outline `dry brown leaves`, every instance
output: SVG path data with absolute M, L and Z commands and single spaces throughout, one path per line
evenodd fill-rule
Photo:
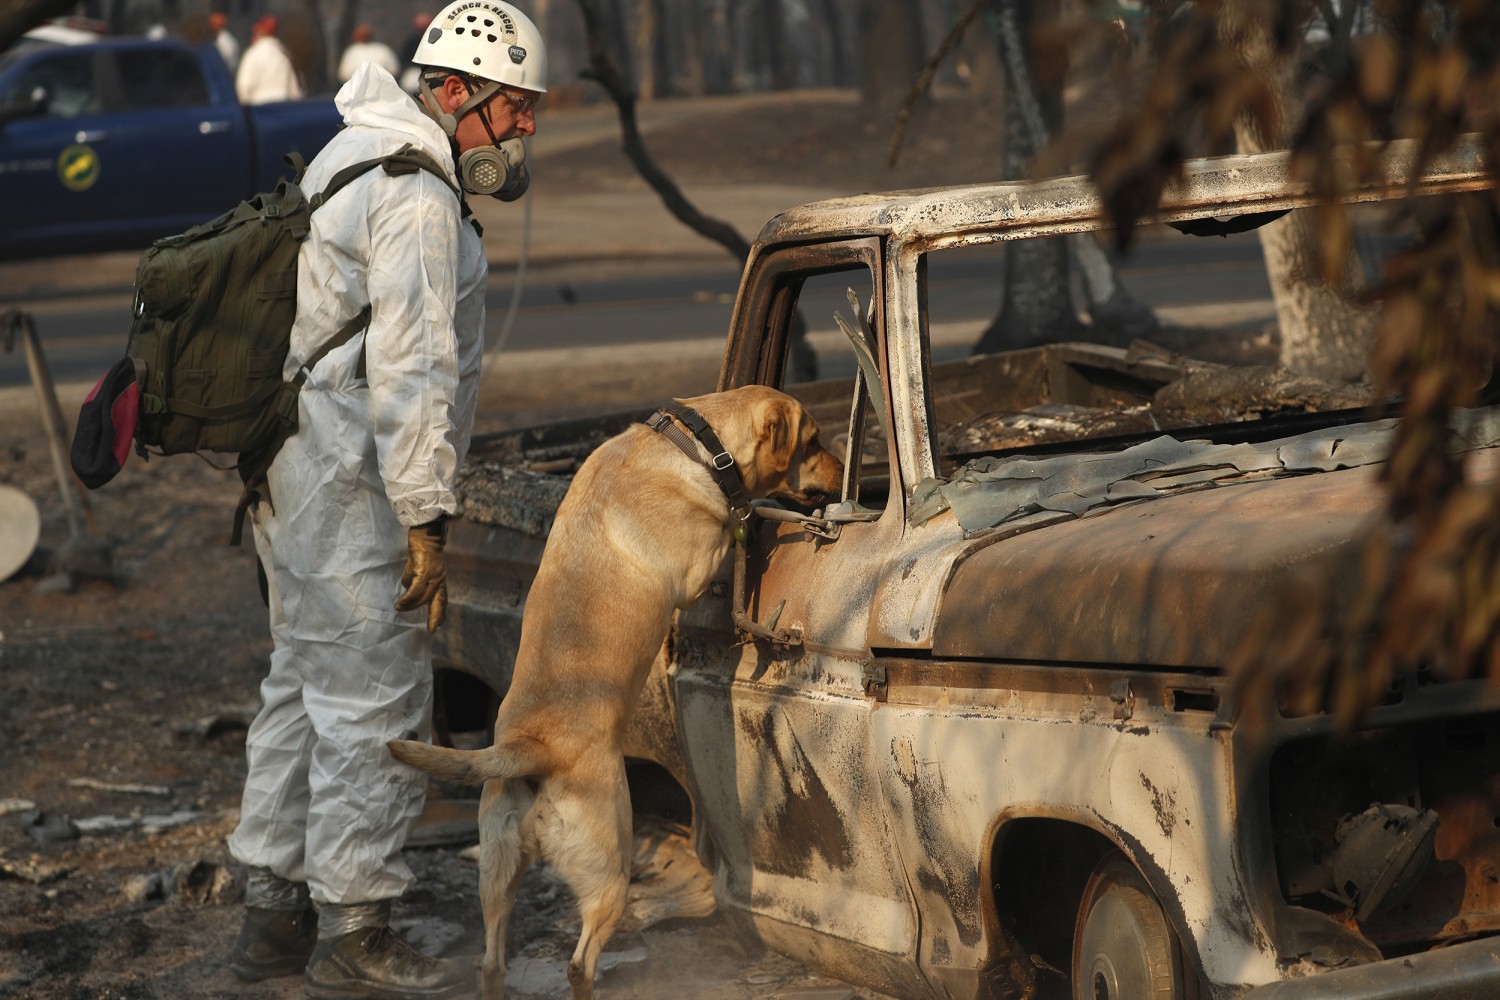
M 1448 678 L 1485 674 L 1500 683 L 1500 495 L 1495 486 L 1468 484 L 1447 430 L 1455 408 L 1472 404 L 1491 377 L 1500 317 L 1500 198 L 1491 193 L 1416 199 L 1401 222 L 1420 234 L 1411 248 L 1392 259 L 1374 296 L 1384 308 L 1371 370 L 1381 398 L 1400 397 L 1404 415 L 1384 478 L 1389 494 L 1387 522 L 1373 534 L 1364 560 L 1360 593 L 1335 616 L 1331 579 L 1311 579 L 1266 616 L 1231 667 L 1244 685 L 1275 684 L 1293 711 L 1333 710 L 1344 725 L 1354 725 L 1399 676 L 1425 669 Z M 1323 274 L 1333 284 L 1347 271 L 1353 227 L 1341 199 L 1351 186 L 1375 174 L 1383 141 L 1415 139 L 1421 171 L 1465 133 L 1479 132 L 1492 165 L 1500 162 L 1500 8 L 1486 0 L 1383 0 L 1372 32 L 1335 36 L 1319 54 L 1315 72 L 1298 73 L 1301 120 L 1289 138 L 1295 175 L 1308 182 L 1320 201 L 1317 218 Z M 1123 233 L 1154 210 L 1163 188 L 1179 167 L 1193 136 L 1214 152 L 1244 115 L 1260 135 L 1274 140 L 1282 126 L 1268 66 L 1307 56 L 1301 45 L 1308 9 L 1300 0 L 1207 0 L 1174 11 L 1155 28 L 1143 103 L 1098 146 L 1092 171 L 1107 209 Z M 1225 25 L 1255 25 L 1270 29 L 1240 35 Z
M 1089 171 L 1097 185 L 1108 217 L 1115 224 L 1119 248 L 1128 247 L 1135 222 L 1154 213 L 1167 184 L 1178 176 L 1182 162 L 1189 156 L 1233 152 L 1236 120 L 1247 115 L 1259 133 L 1272 136 L 1280 131 L 1281 114 L 1271 83 L 1245 61 L 1248 39 L 1226 40 L 1226 13 L 1231 10 L 1263 29 L 1257 44 L 1270 44 L 1278 54 L 1291 51 L 1289 19 L 1301 4 L 1288 0 L 1207 0 L 1159 13 L 1151 24 L 1142 58 L 1116 62 L 1111 85 L 1139 91 L 1134 110 L 1117 118 L 1089 157 Z M 1144 77 L 1143 86 L 1131 83 Z

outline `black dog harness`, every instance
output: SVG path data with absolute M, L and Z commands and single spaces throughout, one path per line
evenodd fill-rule
M 674 401 L 663 406 L 646 421 L 646 425 L 672 442 L 687 455 L 707 468 L 726 497 L 735 522 L 734 533 L 737 540 L 743 540 L 745 522 L 750 515 L 751 505 L 745 490 L 743 480 L 733 457 L 724 447 L 713 430 L 701 416 L 689 407 Z M 697 447 L 699 443 L 709 452 L 710 458 L 705 462 Z M 692 438 L 678 427 L 677 420 L 691 432 Z

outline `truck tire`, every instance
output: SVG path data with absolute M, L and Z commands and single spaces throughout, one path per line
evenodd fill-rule
M 1124 856 L 1115 851 L 1104 858 L 1091 875 L 1080 902 L 1075 930 L 1072 965 L 1073 1000 L 1190 1000 L 1197 995 L 1196 982 L 1186 982 L 1178 939 L 1149 885 Z

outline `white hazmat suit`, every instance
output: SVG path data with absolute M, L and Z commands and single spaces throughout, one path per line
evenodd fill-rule
M 373 307 L 368 331 L 322 359 L 301 389 L 297 432 L 287 440 L 267 473 L 269 497 L 252 511 L 257 549 L 267 573 L 274 652 L 261 690 L 264 706 L 247 734 L 248 771 L 239 825 L 228 842 L 235 860 L 307 885 L 317 903 L 354 904 L 395 898 L 413 882 L 399 851 L 424 797 L 425 776 L 392 760 L 384 743 L 401 735 L 425 738 L 430 726 L 431 656 L 426 607 L 395 612 L 407 550 L 407 528 L 456 512 L 453 478 L 470 442 L 481 363 L 487 266 L 476 229 L 461 217 L 457 195 L 425 170 L 393 177 L 378 167 L 357 178 L 317 211 L 299 257 L 298 305 L 285 378 L 367 303 Z M 309 165 L 302 185 L 309 194 L 322 190 L 339 168 L 414 144 L 453 174 L 450 142 L 387 72 L 365 63 L 335 97 L 347 125 Z M 368 376 L 358 374 L 362 348 Z
M 371 62 L 385 69 L 394 77 L 400 72 L 399 61 L 394 51 L 386 44 L 376 41 L 352 43 L 343 53 L 338 66 L 338 76 L 341 82 L 350 80 L 359 66 L 366 62 Z
M 214 45 L 232 74 L 236 73 L 240 57 L 240 46 L 238 40 L 226 29 L 221 29 L 214 36 Z
M 270 36 L 263 36 L 254 40 L 244 52 L 235 75 L 236 93 L 242 103 L 249 105 L 299 99 L 303 97 L 303 90 L 287 51 L 279 40 Z

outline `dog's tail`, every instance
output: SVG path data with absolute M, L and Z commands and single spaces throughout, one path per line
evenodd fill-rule
M 535 763 L 496 745 L 480 750 L 461 750 L 436 746 L 408 740 L 391 740 L 386 744 L 394 757 L 433 776 L 458 784 L 476 786 L 492 779 L 507 779 L 526 776 L 536 770 Z

